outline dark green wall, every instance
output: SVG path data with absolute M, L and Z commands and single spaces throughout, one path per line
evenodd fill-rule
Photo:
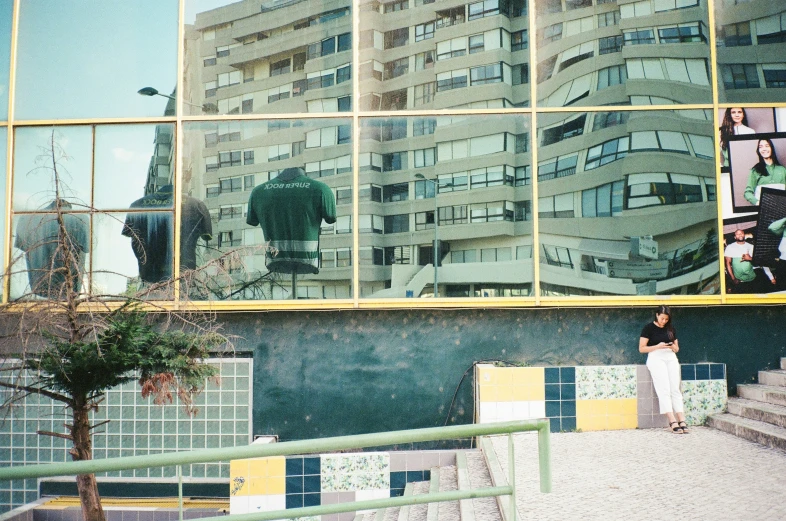
M 463 375 L 478 360 L 503 360 L 532 366 L 553 365 L 639 364 L 646 360 L 637 350 L 639 331 L 654 315 L 654 308 L 600 309 L 575 309 L 359 311 L 242 313 L 221 315 L 228 332 L 242 336 L 237 342 L 237 349 L 254 353 L 254 434 L 276 434 L 287 440 L 424 427 L 473 421 L 472 372 L 463 380 L 454 407 L 450 403 Z M 786 356 L 786 328 L 782 324 L 785 306 L 749 307 L 675 308 L 673 312 L 681 348 L 679 356 L 684 363 L 707 361 L 726 363 L 731 392 L 737 383 L 751 382 L 759 369 L 777 366 L 780 356 Z

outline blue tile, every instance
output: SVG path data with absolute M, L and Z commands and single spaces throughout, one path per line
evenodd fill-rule
M 576 431 L 576 417 L 562 417 L 562 426 L 561 430 L 566 431 Z
M 320 457 L 308 457 L 304 459 L 304 475 L 319 475 L 321 472 L 321 464 Z
M 560 407 L 560 401 L 546 401 L 546 418 L 553 418 L 561 416 Z
M 321 477 L 317 475 L 313 475 L 311 476 L 305 476 L 303 479 L 303 492 L 308 493 L 315 493 L 321 491 Z
M 313 506 L 317 506 L 321 505 L 321 493 L 312 493 L 310 494 L 304 494 L 303 499 L 303 507 Z
M 710 373 L 709 364 L 696 364 L 696 380 L 710 380 Z
M 303 457 L 292 457 L 286 459 L 286 476 L 303 475 Z
M 560 400 L 560 384 L 545 384 L 545 400 Z
M 303 476 L 286 476 L 286 494 L 299 494 L 303 492 Z
M 724 364 L 710 364 L 710 378 L 713 380 L 725 380 L 725 368 Z
M 696 380 L 695 365 L 693 364 L 683 364 L 681 367 L 681 376 L 682 380 L 687 381 Z
M 295 508 L 299 508 L 303 506 L 303 494 L 294 494 L 292 495 L 285 495 L 286 501 L 285 505 L 286 509 Z
M 561 401 L 561 416 L 566 417 L 576 417 L 576 403 L 573 399 L 568 401 Z
M 424 481 L 428 481 L 431 479 L 430 470 L 424 470 L 423 473 L 423 479 Z
M 575 367 L 560 367 L 560 382 L 564 384 L 569 383 L 575 383 Z
M 404 492 L 404 489 L 400 488 L 391 488 L 390 491 L 390 498 L 403 496 Z
M 549 368 L 545 368 L 545 383 L 549 384 L 550 383 L 560 383 L 560 377 L 559 368 L 551 367 Z
M 575 383 L 570 383 L 568 384 L 560 384 L 561 390 L 561 400 L 576 400 L 576 387 Z
M 406 472 L 402 471 L 397 471 L 395 472 L 390 472 L 390 483 L 391 489 L 397 489 L 401 488 L 402 489 L 406 486 L 407 480 Z
M 423 476 L 423 472 L 422 470 L 420 471 L 408 471 L 406 472 L 406 476 L 407 482 L 421 481 L 424 480 Z
M 550 423 L 550 432 L 559 432 L 560 430 L 560 419 L 561 418 L 557 417 L 555 418 L 551 418 L 549 419 Z

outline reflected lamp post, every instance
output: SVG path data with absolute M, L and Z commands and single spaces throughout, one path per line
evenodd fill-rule
M 438 228 L 438 205 L 437 196 L 441 187 L 452 187 L 453 183 L 440 184 L 438 180 L 429 179 L 419 173 L 415 174 L 415 178 L 433 184 L 435 193 L 434 198 L 435 209 L 434 214 L 434 233 L 433 256 L 434 282 L 433 281 L 434 291 L 434 298 L 439 298 L 438 285 L 438 267 L 440 259 L 441 249 L 439 241 Z
M 158 95 L 172 100 L 177 102 L 177 99 L 172 95 L 163 94 L 153 87 L 144 87 L 136 92 L 140 95 L 152 97 Z M 215 105 L 206 103 L 201 106 L 184 100 L 182 101 L 186 104 L 201 109 L 206 114 L 217 114 L 218 110 Z

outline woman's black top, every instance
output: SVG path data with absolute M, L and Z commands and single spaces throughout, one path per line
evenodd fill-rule
M 659 344 L 661 342 L 669 343 L 677 339 L 676 330 L 673 330 L 673 338 L 669 338 L 668 331 L 666 327 L 661 328 L 652 322 L 648 322 L 642 330 L 640 337 L 648 339 L 647 346 L 651 346 Z

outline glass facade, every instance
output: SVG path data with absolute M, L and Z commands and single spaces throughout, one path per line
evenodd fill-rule
M 706 0 L 483 0 L 479 1 L 371 0 L 183 1 L 184 20 L 179 21 L 177 0 L 128 4 L 114 2 L 95 10 L 80 2 L 56 7 L 37 1 L 21 3 L 15 39 L 10 20 L 0 27 L 0 121 L 7 138 L 8 195 L 4 200 L 5 257 L 11 272 L 4 299 L 51 297 L 53 288 L 36 273 L 49 259 L 40 235 L 52 222 L 52 200 L 66 201 L 68 222 L 78 236 L 79 265 L 75 276 L 84 292 L 112 298 L 160 287 L 146 296 L 159 301 L 225 302 L 228 308 L 334 307 L 430 305 L 424 298 L 445 298 L 445 305 L 538 305 L 625 301 L 645 304 L 668 294 L 687 304 L 733 302 L 739 293 L 777 300 L 785 284 L 739 286 L 726 250 L 740 226 L 746 233 L 745 244 L 762 246 L 746 271 L 761 278 L 778 267 L 780 235 L 769 228 L 786 210 L 778 196 L 780 171 L 761 182 L 756 153 L 763 139 L 777 157 L 786 134 L 781 104 L 786 107 L 786 65 L 777 62 L 786 44 L 786 10 L 773 0 L 718 0 L 712 13 Z M 746 110 L 748 125 L 734 126 L 730 112 Z M 178 280 L 178 293 L 165 283 Z

